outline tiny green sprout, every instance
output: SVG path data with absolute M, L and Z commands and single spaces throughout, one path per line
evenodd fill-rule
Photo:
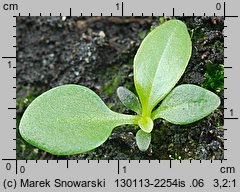
M 93 149 L 104 143 L 108 138 L 115 127 L 126 124 L 137 124 L 140 128 L 136 135 L 136 143 L 141 151 L 146 151 L 149 147 L 151 140 L 151 132 L 154 127 L 154 120 L 160 118 L 164 119 L 174 124 L 184 125 L 197 121 L 205 117 L 215 110 L 220 104 L 220 100 L 217 95 L 201 87 L 190 84 L 185 84 L 174 87 L 184 73 L 190 58 L 192 49 L 192 45 L 190 37 L 185 24 L 178 20 L 172 20 L 164 23 L 152 30 L 143 41 L 134 58 L 134 82 L 138 96 L 122 86 L 117 89 L 118 97 L 125 106 L 135 112 L 137 115 L 131 115 L 121 114 L 113 111 L 108 108 L 96 93 L 83 86 L 70 84 L 56 87 L 44 93 L 35 99 L 29 106 L 24 113 L 19 126 L 19 130 L 22 137 L 31 144 L 50 153 L 60 155 L 68 155 L 82 153 Z

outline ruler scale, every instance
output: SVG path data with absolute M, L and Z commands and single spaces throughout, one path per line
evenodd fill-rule
M 238 9 L 239 5 L 239 1 L 210 1 L 204 0 L 195 2 L 188 0 L 182 1 L 172 0 L 165 2 L 160 2 L 156 0 L 145 1 L 114 1 L 110 0 L 98 1 L 88 0 L 60 2 L 43 0 L 38 2 L 33 2 L 29 0 L 22 1 L 5 1 L 0 3 L 1 15 L 1 65 L 1 104 L 2 124 L 0 137 L 1 147 L 0 172 L 1 170 L 0 183 L 0 187 L 1 191 L 49 191 L 143 191 L 149 190 L 154 191 L 240 191 L 240 184 L 239 137 L 240 133 L 239 124 L 240 105 L 238 87 L 240 69 L 237 56 L 238 50 L 237 44 L 240 30 Z M 224 97 L 224 160 L 16 160 L 16 59 L 16 19 L 21 16 L 63 16 L 67 17 L 76 16 L 222 16 L 224 20 Z

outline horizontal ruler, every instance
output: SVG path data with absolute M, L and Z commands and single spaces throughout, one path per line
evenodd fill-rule
M 35 6 L 33 8 L 30 0 L 20 2 L 12 3 L 3 3 L 2 7 L 4 12 L 18 13 L 13 16 L 223 16 L 224 18 L 231 17 L 238 17 L 237 12 L 237 9 L 233 15 L 235 8 L 230 5 L 230 9 L 225 1 L 214 1 L 210 2 L 206 0 L 198 1 L 185 1 L 188 6 L 181 2 L 175 1 L 164 2 L 164 6 L 160 5 L 159 6 L 159 2 L 153 0 L 148 2 L 142 1 L 137 3 L 129 1 L 117 1 L 105 0 L 104 3 L 92 0 L 86 1 L 83 4 L 79 5 L 79 2 L 73 1 L 70 0 L 66 5 L 62 6 L 63 2 L 59 3 L 56 7 L 55 1 L 47 2 L 48 7 L 43 6 L 45 1 L 47 0 L 35 2 Z
M 4 160 L 3 168 L 2 172 L 5 176 L 3 187 L 7 189 L 12 188 L 16 188 L 17 190 L 24 189 L 28 191 L 32 191 L 36 188 L 56 190 L 63 189 L 78 189 L 83 188 L 87 191 L 109 191 L 113 190 L 124 191 L 128 190 L 133 191 L 139 191 L 139 189 L 155 191 L 161 190 L 160 188 L 165 191 L 186 191 L 186 189 L 199 190 L 203 190 L 219 191 L 220 188 L 224 191 L 238 191 L 240 186 L 239 176 L 239 165 L 230 164 L 226 161 L 189 161 L 151 160 L 152 161 L 143 160 L 139 161 L 135 160 L 125 161 L 109 160 L 111 161 L 103 160 L 98 161 L 96 160 L 86 161 L 70 160 L 56 160 L 42 161 Z M 17 174 L 14 178 L 15 171 Z M 39 185 L 41 181 L 42 186 Z

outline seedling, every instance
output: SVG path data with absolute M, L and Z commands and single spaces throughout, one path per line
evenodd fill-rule
M 164 119 L 174 124 L 184 125 L 197 121 L 208 115 L 216 109 L 220 103 L 219 97 L 215 94 L 205 89 L 195 85 L 189 84 L 185 84 L 174 87 L 184 72 L 190 59 L 192 47 L 191 40 L 185 24 L 178 20 L 170 20 L 152 30 L 143 41 L 135 56 L 134 63 L 134 82 L 138 96 L 127 89 L 123 87 L 118 88 L 117 93 L 122 103 L 128 108 L 135 112 L 137 115 L 131 115 L 121 114 L 110 110 L 98 96 L 91 90 L 83 86 L 70 84 L 57 87 L 50 90 L 37 97 L 29 106 L 24 113 L 19 126 L 20 133 L 25 140 L 33 145 L 53 154 L 62 155 L 68 155 L 82 153 L 93 149 L 104 143 L 108 138 L 115 127 L 126 124 L 137 124 L 140 128 L 136 135 L 136 143 L 141 151 L 146 151 L 151 141 L 151 132 L 154 125 L 153 121 L 158 118 Z

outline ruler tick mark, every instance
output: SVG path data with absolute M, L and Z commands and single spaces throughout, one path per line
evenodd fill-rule
M 124 16 L 124 3 L 122 1 L 122 16 Z
M 4 58 L 17 58 L 15 57 L 1 57 Z
M 16 161 L 15 165 L 17 165 L 15 167 L 15 171 L 17 175 L 18 173 L 18 161 L 16 159 L 15 163 Z
M 118 174 L 120 174 L 120 164 L 119 160 L 117 160 L 118 164 Z
M 229 15 L 225 16 L 225 18 L 238 18 L 238 16 L 227 16 Z
M 225 17 L 226 13 L 226 3 L 224 1 L 223 13 L 224 11 L 223 15 L 224 21 L 225 19 L 226 15 Z M 224 27 L 225 27 L 225 26 L 224 25 Z

